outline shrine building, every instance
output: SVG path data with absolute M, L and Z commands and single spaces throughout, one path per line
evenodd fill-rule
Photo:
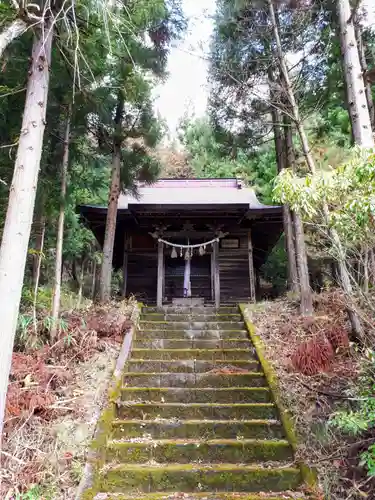
M 247 301 L 255 301 L 259 284 L 259 270 L 283 232 L 282 207 L 264 205 L 259 202 L 253 189 L 245 186 L 239 179 L 162 179 L 151 185 L 139 185 L 137 198 L 127 193 L 119 196 L 113 260 L 113 268 L 122 268 L 123 276 L 122 294 L 126 296 L 133 295 L 139 300 L 148 304 L 155 304 L 159 307 L 189 297 L 216 305 Z M 83 221 L 93 232 L 102 247 L 104 239 L 107 207 L 101 206 L 82 205 L 77 208 Z

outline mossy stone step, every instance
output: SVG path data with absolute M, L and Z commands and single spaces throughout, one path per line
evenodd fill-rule
M 173 361 L 165 360 L 149 360 L 131 359 L 127 364 L 124 371 L 150 373 L 167 373 L 203 373 L 215 370 L 225 370 L 228 374 L 231 371 L 242 370 L 255 372 L 256 371 L 260 371 L 261 367 L 260 363 L 255 360 L 234 360 L 229 362 L 224 360 L 211 361 L 193 360 L 177 360 Z
M 245 372 L 229 374 L 223 373 L 214 373 L 210 372 L 206 373 L 141 373 L 125 372 L 123 375 L 123 385 L 126 387 L 132 386 L 139 387 L 230 387 L 264 387 L 267 385 L 264 375 L 260 372 Z
M 216 321 L 209 322 L 203 321 L 173 321 L 175 322 L 167 321 L 142 321 L 142 319 L 139 323 L 139 330 L 159 330 L 157 331 L 167 330 L 222 330 L 226 329 L 231 330 L 244 330 L 244 325 L 243 321 L 226 321 L 222 322 Z
M 187 500 L 303 500 L 296 491 L 302 483 L 301 469 L 294 464 L 293 448 L 287 438 L 255 349 L 238 308 L 233 306 L 219 308 L 198 306 L 194 307 L 168 307 L 161 310 L 144 306 L 139 327 L 135 334 L 129 359 L 122 375 L 122 386 L 114 404 L 115 414 L 105 432 L 105 448 L 100 450 L 100 464 L 94 475 L 93 488 L 84 499 L 151 500 L 172 500 L 180 496 Z
M 176 322 L 185 321 L 192 322 L 190 321 L 199 322 L 227 322 L 225 321 L 243 322 L 242 316 L 238 312 L 236 313 L 216 314 L 211 312 L 181 313 L 181 314 L 169 312 L 170 313 L 145 313 L 141 315 L 141 321 L 161 321 Z
M 115 420 L 113 424 L 113 431 L 112 435 L 113 439 L 130 438 L 149 436 L 155 439 L 175 439 L 180 438 L 193 439 L 197 438 L 206 439 L 247 439 L 251 438 L 266 439 L 281 439 L 285 437 L 284 430 L 279 420 L 249 420 L 245 421 L 213 420 L 186 420 L 174 421 L 152 420 Z
M 117 417 L 123 419 L 142 419 L 149 420 L 154 418 L 165 419 L 176 422 L 180 420 L 199 420 L 203 419 L 216 420 L 238 420 L 261 419 L 277 419 L 278 417 L 275 405 L 271 403 L 248 403 L 228 404 L 206 403 L 158 403 L 154 404 L 150 403 L 143 403 L 129 404 L 119 401 L 117 404 Z
M 227 339 L 236 338 L 249 340 L 248 332 L 245 330 L 222 330 L 217 329 L 213 330 L 161 330 L 163 331 L 155 330 L 144 330 L 136 332 L 136 339 L 158 339 L 162 338 L 167 339 L 178 339 L 182 340 L 186 339 L 190 340 L 194 338 L 196 340 L 200 339 L 204 340 L 217 339 Z
M 182 439 L 178 440 L 153 440 L 148 439 L 143 442 L 111 441 L 107 444 L 106 455 L 107 462 L 115 460 L 125 463 L 144 463 L 152 461 L 162 464 L 173 462 L 186 464 L 196 462 L 215 463 L 253 463 L 257 461 L 289 461 L 294 457 L 288 441 L 282 440 L 272 440 L 250 439 L 244 440 L 216 439 L 207 441 Z
M 186 465 L 178 464 L 171 464 L 160 466 L 122 464 L 115 466 L 106 466 L 99 476 L 99 487 L 101 492 L 130 492 L 134 494 L 165 491 L 194 492 L 234 491 L 251 492 L 271 491 L 278 492 L 295 489 L 301 482 L 300 470 L 293 467 L 263 467 L 258 465 L 210 464 L 190 464 Z
M 185 359 L 188 360 L 194 359 L 201 360 L 241 360 L 256 359 L 255 350 L 250 344 L 248 349 L 190 349 L 187 353 L 187 349 L 165 349 L 137 348 L 133 347 L 131 354 L 132 358 L 146 359 L 169 360 Z
M 234 349 L 238 348 L 241 349 L 252 348 L 250 341 L 245 338 L 219 339 L 195 339 L 194 337 L 190 339 L 185 338 L 183 339 L 164 339 L 161 331 L 159 339 L 147 339 L 138 334 L 133 342 L 134 348 L 170 349 Z
M 204 388 L 169 388 L 171 387 L 161 388 L 127 387 L 121 389 L 121 397 L 122 401 L 145 402 L 153 403 L 157 402 L 206 403 L 234 403 L 271 402 L 271 394 L 268 387 L 256 387 Z
M 137 496 L 115 493 L 114 494 L 108 493 L 104 496 L 101 494 L 93 500 L 174 500 L 181 497 L 185 500 L 306 500 L 305 496 L 296 495 L 292 492 L 280 492 L 280 494 L 262 492 L 259 494 L 250 494 L 241 492 L 223 493 L 225 492 L 209 493 L 185 493 L 182 495 L 177 492 L 173 492 L 163 492 L 138 495 Z
M 232 305 L 223 305 L 217 309 L 213 306 L 190 306 L 186 307 L 178 306 L 180 307 L 172 306 L 165 306 L 161 309 L 151 306 L 146 306 L 142 307 L 141 312 L 142 315 L 151 313 L 166 314 L 206 314 L 210 313 L 215 314 L 234 314 L 239 312 L 238 306 Z

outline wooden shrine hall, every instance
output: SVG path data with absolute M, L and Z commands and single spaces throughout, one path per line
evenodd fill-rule
M 259 202 L 253 189 L 246 187 L 239 179 L 191 179 L 185 180 L 165 179 L 150 185 L 140 185 L 137 198 L 126 193 L 119 197 L 113 261 L 114 269 L 123 269 L 123 296 L 134 294 L 140 301 L 161 307 L 183 297 L 199 298 L 218 307 L 222 303 L 230 303 L 244 301 L 255 301 L 260 268 L 283 232 L 282 207 L 264 205 Z M 77 207 L 82 219 L 93 232 L 99 243 L 103 246 L 107 207 L 83 205 Z

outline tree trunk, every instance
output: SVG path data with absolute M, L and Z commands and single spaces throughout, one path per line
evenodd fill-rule
M 285 237 L 285 241 L 288 260 L 288 284 L 291 291 L 295 293 L 300 293 L 300 286 L 298 280 L 297 258 L 295 248 L 295 227 L 291 211 L 288 205 L 283 205 L 283 221 Z M 280 127 L 278 125 L 276 132 L 274 128 L 275 140 L 275 147 L 277 152 L 278 162 L 278 170 L 280 171 L 286 167 L 285 156 L 286 143 L 283 139 Z M 273 123 L 280 123 L 280 114 L 275 108 L 274 112 Z
M 298 265 L 296 256 L 295 231 L 295 227 L 293 218 L 293 214 L 290 209 L 288 205 L 283 205 L 283 221 L 285 237 L 285 242 L 288 259 L 288 286 L 290 290 L 294 293 L 300 293 L 300 287 L 298 277 Z
M 273 4 L 273 0 L 268 0 L 271 21 L 276 44 L 277 55 L 279 60 L 281 73 L 284 82 L 286 94 L 290 104 L 292 116 L 299 134 L 305 159 L 311 173 L 314 174 L 316 171 L 314 159 L 311 153 L 307 137 L 299 112 L 299 108 L 295 98 L 284 56 Z M 324 203 L 323 208 L 323 216 L 326 224 L 334 247 L 336 247 L 338 258 L 338 265 L 340 274 L 341 284 L 343 290 L 348 304 L 348 311 L 354 337 L 360 340 L 363 340 L 363 332 L 358 315 L 353 304 L 353 292 L 350 280 L 350 276 L 347 268 L 345 259 L 346 255 L 336 230 L 330 227 L 328 206 Z M 348 0 L 338 0 L 339 5 L 346 2 L 349 6 Z M 343 40 L 347 36 L 343 31 Z M 345 19 L 349 19 L 350 13 L 350 8 L 349 13 Z M 360 75 L 360 79 L 363 85 L 362 75 Z M 354 87 L 352 87 L 350 92 L 354 92 Z M 372 139 L 371 125 L 370 128 L 370 134 Z M 299 240 L 296 233 L 296 241 Z M 357 59 L 358 57 L 358 52 L 356 48 Z M 367 110 L 367 105 L 365 102 L 365 107 Z M 363 131 L 367 128 L 363 126 Z M 362 143 L 363 147 L 366 144 Z
M 314 162 L 310 151 L 306 134 L 300 117 L 298 104 L 295 99 L 294 93 L 287 68 L 279 34 L 278 25 L 273 4 L 273 0 L 268 0 L 271 23 L 276 44 L 276 50 L 279 63 L 282 82 L 285 87 L 286 96 L 288 103 L 287 109 L 289 108 L 299 134 L 307 164 L 313 173 L 315 170 Z M 313 306 L 312 293 L 309 281 L 309 277 L 306 248 L 304 237 L 303 224 L 298 214 L 294 214 L 293 218 L 295 230 L 295 236 L 296 254 L 301 295 L 301 301 L 300 306 L 302 315 L 313 315 Z M 285 127 L 288 165 L 295 166 L 295 161 L 292 134 L 292 130 L 290 125 Z
M 80 285 L 80 281 L 78 272 L 77 267 L 77 260 L 75 257 L 72 262 L 72 277 L 75 282 L 77 286 L 77 292 L 78 290 Z
M 342 289 L 346 297 L 348 313 L 352 328 L 353 338 L 362 341 L 364 340 L 364 334 L 360 319 L 355 307 L 353 299 L 353 290 L 349 272 L 347 266 L 347 256 L 337 232 L 334 228 L 329 229 L 329 217 L 328 208 L 325 204 L 324 209 L 324 214 L 330 237 L 331 237 L 333 246 L 336 248 L 340 283 Z
M 370 266 L 370 275 L 371 285 L 374 286 L 375 284 L 375 254 L 373 249 L 372 248 L 369 252 Z
M 34 252 L 32 258 L 32 282 L 34 286 L 38 283 L 39 285 L 40 276 L 41 264 L 44 241 L 45 230 L 46 222 L 46 218 L 43 213 L 43 208 L 42 204 L 36 211 L 34 217 L 34 221 L 32 226 L 34 235 L 35 235 Z
M 79 286 L 77 302 L 77 309 L 80 307 L 82 299 L 83 294 L 84 276 L 84 272 L 85 266 L 87 262 L 87 258 L 83 258 L 81 264 L 80 276 L 79 281 Z
M 120 93 L 118 100 L 115 118 L 115 129 L 113 143 L 112 172 L 107 215 L 106 222 L 105 235 L 103 249 L 103 259 L 101 268 L 100 283 L 100 302 L 104 303 L 110 301 L 112 270 L 113 252 L 115 237 L 117 217 L 118 200 L 120 193 L 121 148 L 122 140 L 122 122 L 124 110 L 124 97 Z
M 271 23 L 276 44 L 276 51 L 279 63 L 282 80 L 285 87 L 286 98 L 288 99 L 292 118 L 295 123 L 301 142 L 307 164 L 311 172 L 315 172 L 315 164 L 310 149 L 307 137 L 299 111 L 299 107 L 294 96 L 294 92 L 289 75 L 289 72 L 287 68 L 279 33 L 278 24 L 276 18 L 273 2 L 275 0 L 268 0 Z
M 337 0 L 338 14 L 341 36 L 341 47 L 344 66 L 344 72 L 348 90 L 349 101 L 349 113 L 350 113 L 355 143 L 365 148 L 370 148 L 374 147 L 374 140 L 372 130 L 369 110 L 367 102 L 365 88 L 356 38 L 354 24 L 351 13 L 351 8 L 349 0 Z
M 295 239 L 293 219 L 288 205 L 283 205 L 283 222 L 285 238 L 285 245 L 287 254 L 288 266 L 288 286 L 292 292 L 297 293 L 300 291 L 299 289 L 297 265 L 295 249 Z M 271 106 L 271 112 L 273 127 L 275 148 L 278 172 L 281 172 L 282 169 L 286 167 L 286 146 L 281 127 L 281 115 L 276 106 Z M 270 65 L 268 72 L 270 95 L 271 104 L 275 102 L 274 90 L 275 80 L 274 74 Z
M 310 285 L 309 273 L 305 240 L 303 225 L 301 218 L 296 212 L 291 215 L 295 232 L 295 239 L 294 241 L 299 281 L 300 295 L 301 293 L 300 308 L 301 314 L 308 316 L 313 315 L 313 304 L 312 291 Z M 284 123 L 285 127 L 284 131 L 287 156 L 287 165 L 293 169 L 295 168 L 295 155 L 293 143 L 293 135 L 290 121 L 288 117 L 284 117 Z
M 29 73 L 24 111 L 12 183 L 10 190 L 8 206 L 0 250 L 0 315 L 2 323 L 0 341 L 0 437 L 2 432 L 9 375 L 11 365 L 14 337 L 16 329 L 29 241 L 42 151 L 48 93 L 52 38 L 52 29 L 48 24 L 44 30 L 38 30 L 32 49 L 32 63 Z
M 363 275 L 363 290 L 365 294 L 368 294 L 369 290 L 369 252 L 368 248 L 365 248 L 363 252 L 363 266 L 364 270 Z
M 41 232 L 45 230 L 46 216 L 44 215 L 46 203 L 46 196 L 47 196 L 45 187 L 42 182 L 38 186 L 35 205 L 33 226 L 32 227 L 35 237 L 34 245 L 35 249 L 35 254 L 33 259 L 32 280 L 34 286 L 37 278 L 39 262 L 38 255 L 41 250 L 41 237 L 40 239 Z M 42 167 L 44 167 L 41 173 L 41 180 L 45 175 L 48 179 L 49 175 L 52 177 L 55 172 L 56 156 L 56 150 L 58 150 L 59 138 L 62 135 L 62 131 L 58 130 L 50 136 L 47 161 L 42 163 Z M 47 139 L 46 137 L 43 146 L 45 146 Z M 40 282 L 40 275 L 38 278 Z
M 58 321 L 60 309 L 61 286 L 62 266 L 62 259 L 63 241 L 64 229 L 65 209 L 66 199 L 67 181 L 69 158 L 70 127 L 71 125 L 71 105 L 69 105 L 67 113 L 65 130 L 63 156 L 62 162 L 61 175 L 60 209 L 58 223 L 55 269 L 54 288 L 52 303 L 52 325 L 50 333 L 51 341 L 54 342 L 57 340 L 58 328 Z
M 25 32 L 27 28 L 26 22 L 21 19 L 16 19 L 7 27 L 0 33 L 0 59 L 4 52 L 7 47 L 13 40 L 17 38 Z
M 362 28 L 359 26 L 357 26 L 356 31 L 356 35 L 361 68 L 364 81 L 364 83 L 368 108 L 372 130 L 374 133 L 375 129 L 375 110 L 373 98 L 372 93 L 372 89 L 371 82 L 367 78 L 367 72 L 368 68 L 362 34 Z
M 355 143 L 354 132 L 351 113 L 350 104 L 353 100 L 352 93 L 352 89 L 348 87 L 347 81 L 345 77 L 343 81 L 344 87 L 344 98 L 346 106 L 346 109 L 348 113 L 350 121 L 351 126 L 350 134 L 351 132 L 351 146 L 354 146 Z M 339 26 L 337 29 L 337 36 L 339 37 L 340 41 L 340 46 L 342 47 L 344 43 L 343 40 L 343 34 Z M 343 75 L 345 75 L 345 69 L 343 57 L 341 59 L 341 63 Z
M 33 319 L 34 329 L 35 343 L 37 339 L 37 315 L 36 310 L 37 298 L 40 276 L 41 265 L 44 245 L 45 229 L 45 217 L 42 217 L 41 223 L 40 227 L 38 231 L 38 254 L 34 256 L 35 259 L 33 263 L 35 267 L 33 265 L 33 282 L 34 286 L 33 301 Z M 34 264 L 36 259 L 36 265 Z
M 92 274 L 91 293 L 91 298 L 93 301 L 95 297 L 96 285 L 96 281 L 97 267 L 97 263 L 95 257 L 92 264 Z
M 300 309 L 302 314 L 306 316 L 311 316 L 313 313 L 313 308 L 312 291 L 310 285 L 309 272 L 308 267 L 306 246 L 304 236 L 303 224 L 301 218 L 298 214 L 294 213 L 293 216 L 296 236 L 297 260 L 300 281 L 301 299 Z

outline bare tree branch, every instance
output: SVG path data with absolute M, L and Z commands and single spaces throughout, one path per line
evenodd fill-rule
M 8 26 L 0 33 L 0 58 L 1 58 L 5 50 L 10 43 L 14 40 L 20 36 L 27 30 L 28 26 L 26 22 L 23 19 L 17 18 Z

